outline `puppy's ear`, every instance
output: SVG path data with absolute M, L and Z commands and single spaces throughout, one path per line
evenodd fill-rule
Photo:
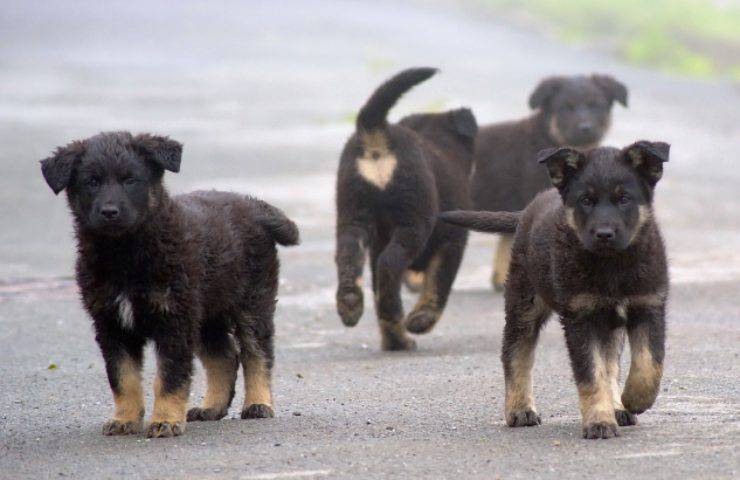
M 622 151 L 624 161 L 638 172 L 638 174 L 646 180 L 653 188 L 661 178 L 663 173 L 663 163 L 669 161 L 670 144 L 663 142 L 652 142 L 642 140 L 624 148 Z
M 567 186 L 573 175 L 582 169 L 586 162 L 586 158 L 584 154 L 574 149 L 561 147 L 559 148 L 552 148 L 543 150 L 538 153 L 537 161 L 547 167 L 552 185 L 562 192 Z
M 51 156 L 40 161 L 42 173 L 46 182 L 56 195 L 57 194 L 68 187 L 75 167 L 85 152 L 86 148 L 86 141 L 74 141 L 65 146 L 57 148 Z
M 182 149 L 182 144 L 165 136 L 159 136 L 148 134 L 140 134 L 132 138 L 132 144 L 135 150 L 146 159 L 151 161 L 158 165 L 164 169 L 173 172 L 178 172 L 180 168 Z
M 456 131 L 462 136 L 472 139 L 476 137 L 478 130 L 477 122 L 474 115 L 470 109 L 466 108 L 462 108 L 450 112 L 451 120 Z
M 562 86 L 563 81 L 563 77 L 550 77 L 541 81 L 529 97 L 529 105 L 531 109 L 545 109 L 549 103 L 550 100 Z
M 626 107 L 628 103 L 628 91 L 626 86 L 609 75 L 601 75 L 595 74 L 591 76 L 591 80 L 601 89 L 605 92 L 607 96 L 612 102 L 616 101 Z

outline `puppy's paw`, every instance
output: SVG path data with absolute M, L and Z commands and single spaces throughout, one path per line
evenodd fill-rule
M 195 407 L 190 409 L 187 413 L 187 422 L 196 421 L 216 421 L 221 419 L 225 417 L 228 412 L 227 408 L 220 409 L 212 408 L 205 408 Z
M 411 351 L 416 350 L 417 346 L 416 342 L 412 339 L 410 337 L 397 335 L 384 335 L 382 339 L 381 348 L 385 351 Z
M 405 323 L 405 326 L 408 331 L 415 334 L 422 334 L 430 332 L 440 318 L 440 312 L 429 308 L 423 308 L 421 309 L 412 311 L 408 316 Z
M 275 416 L 274 411 L 271 406 L 264 404 L 253 404 L 248 407 L 242 410 L 241 414 L 241 418 L 244 419 L 273 418 Z
M 637 424 L 637 416 L 626 410 L 617 409 L 615 412 L 615 416 L 618 426 L 631 426 Z
M 423 286 L 424 280 L 424 272 L 419 272 L 411 270 L 407 270 L 404 276 L 404 283 L 406 287 L 409 291 L 413 293 L 417 293 L 421 291 Z
M 609 439 L 618 436 L 618 428 L 616 423 L 600 422 L 595 422 L 585 425 L 583 428 L 583 437 L 586 439 Z
M 152 422 L 147 426 L 146 436 L 149 438 L 167 438 L 181 435 L 184 433 L 185 427 L 184 422 L 168 422 Z
M 347 288 L 340 288 L 337 292 L 336 298 L 337 304 L 337 311 L 342 321 L 345 326 L 352 327 L 356 325 L 362 315 L 364 306 L 363 293 L 359 287 L 351 287 Z
M 105 423 L 102 430 L 102 433 L 107 436 L 136 434 L 141 431 L 142 423 L 140 420 L 134 421 L 121 421 L 114 419 Z
M 507 413 L 506 418 L 506 422 L 509 427 L 537 426 L 541 424 L 541 417 L 534 409 L 524 409 L 522 410 L 515 410 Z

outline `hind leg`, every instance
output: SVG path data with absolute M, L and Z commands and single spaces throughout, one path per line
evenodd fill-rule
M 445 307 L 455 278 L 463 256 L 466 237 L 463 233 L 462 240 L 446 243 L 435 255 L 431 260 L 424 275 L 423 290 L 416 305 L 406 319 L 406 327 L 409 332 L 419 334 L 428 333 L 437 323 Z
M 506 282 L 511 260 L 511 252 L 513 241 L 513 234 L 500 234 L 494 258 L 494 264 L 493 273 L 491 279 L 491 284 L 496 291 L 503 291 Z
M 274 310 L 274 294 L 265 302 L 262 309 L 252 309 L 245 317 L 245 324 L 238 333 L 241 349 L 240 359 L 242 364 L 244 380 L 245 396 L 241 415 L 242 419 L 265 418 L 274 417 L 274 413 L 271 386 L 272 370 L 274 362 L 274 348 L 273 344 L 274 328 L 273 320 Z
M 397 228 L 393 233 L 390 240 L 378 257 L 375 267 L 376 307 L 382 340 L 382 349 L 387 351 L 400 350 L 410 350 L 415 348 L 416 344 L 407 334 L 403 324 L 403 308 L 400 293 L 403 274 L 414 258 L 418 255 L 426 240 L 426 236 L 422 237 L 417 228 Z
M 339 224 L 337 235 L 337 250 L 335 258 L 338 275 L 338 286 L 336 294 L 337 311 L 344 325 L 349 326 L 356 326 L 363 312 L 362 272 L 365 259 L 365 246 L 368 240 L 367 232 L 364 226 L 353 224 L 348 225 Z
M 201 345 L 198 356 L 205 370 L 207 381 L 207 392 L 200 407 L 191 408 L 187 415 L 187 421 L 204 421 L 219 420 L 227 415 L 229 407 L 233 399 L 238 368 L 238 359 L 234 343 L 227 329 L 226 321 L 219 321 L 209 323 L 201 328 Z
M 505 377 L 505 421 L 511 427 L 532 426 L 539 425 L 541 421 L 534 402 L 532 372 L 535 356 L 535 350 L 541 328 L 551 313 L 549 309 L 529 286 L 523 272 L 517 272 L 516 266 L 512 272 L 511 283 L 507 285 L 506 310 L 506 319 L 502 349 L 502 359 Z

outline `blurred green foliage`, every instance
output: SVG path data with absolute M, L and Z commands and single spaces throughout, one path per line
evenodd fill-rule
M 701 77 L 729 77 L 740 81 L 740 0 L 480 0 L 484 5 L 531 17 L 539 21 L 545 21 L 565 40 L 579 43 L 594 42 L 614 51 L 623 58 L 633 63 L 669 72 Z

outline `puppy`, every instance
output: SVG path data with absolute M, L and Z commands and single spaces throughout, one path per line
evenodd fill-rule
M 475 170 L 472 180 L 472 198 L 475 209 L 494 211 L 520 211 L 540 192 L 550 187 L 546 172 L 533 161 L 540 150 L 558 146 L 569 146 L 574 148 L 585 149 L 597 146 L 610 127 L 611 107 L 615 101 L 627 106 L 627 90 L 625 86 L 611 77 L 604 75 L 553 77 L 543 80 L 529 97 L 529 106 L 536 111 L 533 115 L 518 121 L 495 124 L 482 127 L 477 139 L 475 155 Z M 494 260 L 494 269 L 491 281 L 495 290 L 501 290 L 505 281 L 511 254 L 512 235 L 501 234 Z
M 467 240 L 467 231 L 435 220 L 437 212 L 469 205 L 468 183 L 477 126 L 474 116 L 467 108 L 436 114 L 411 115 L 395 125 L 386 121 L 387 113 L 404 92 L 436 73 L 431 67 L 403 70 L 378 88 L 358 114 L 356 132 L 349 138 L 342 152 L 337 180 L 337 241 L 336 262 L 338 274 L 337 310 L 345 326 L 355 326 L 363 312 L 362 274 L 366 249 L 369 253 L 376 308 L 384 350 L 406 350 L 414 348 L 415 343 L 405 331 L 419 334 L 429 332 L 438 321 L 447 301 Z M 425 273 L 423 288 L 417 304 L 404 322 L 400 291 L 403 275 L 406 269 Z
M 536 425 L 541 422 L 533 400 L 532 373 L 535 347 L 540 329 L 553 311 L 561 318 L 579 396 L 584 438 L 609 438 L 617 435 L 617 425 L 634 425 L 638 415 L 652 406 L 658 393 L 663 369 L 665 330 L 665 306 L 669 288 L 666 258 L 662 238 L 652 210 L 653 193 L 669 155 L 669 147 L 666 143 L 641 141 L 620 150 L 606 147 L 592 150 L 586 154 L 570 148 L 547 149 L 539 154 L 539 162 L 546 164 L 552 184 L 556 187 L 537 196 L 521 214 L 504 212 L 448 212 L 440 216 L 444 221 L 481 231 L 515 234 L 511 266 L 505 292 L 506 321 L 502 355 L 506 386 L 505 417 L 511 427 Z M 619 361 L 626 331 L 630 341 L 631 365 L 623 394 L 619 392 Z
M 115 402 L 115 415 L 102 429 L 107 436 L 139 432 L 144 414 L 144 397 L 141 382 L 143 347 L 148 340 L 155 342 L 157 358 L 153 413 L 145 434 L 149 437 L 169 437 L 183 434 L 186 420 L 218 420 L 225 416 L 232 401 L 239 362 L 243 366 L 246 392 L 241 418 L 272 417 L 271 372 L 273 364 L 273 316 L 275 309 L 279 265 L 275 244 L 294 245 L 298 243 L 298 229 L 282 212 L 260 200 L 235 194 L 212 191 L 170 197 L 162 182 L 164 171 L 179 172 L 182 144 L 165 137 L 145 134 L 134 136 L 127 132 L 107 132 L 57 148 L 53 155 L 41 161 L 43 177 L 55 193 L 65 190 L 73 217 L 78 247 L 76 275 L 84 306 L 91 316 Z M 187 410 L 194 352 L 199 356 L 207 375 L 207 392 L 201 407 Z

